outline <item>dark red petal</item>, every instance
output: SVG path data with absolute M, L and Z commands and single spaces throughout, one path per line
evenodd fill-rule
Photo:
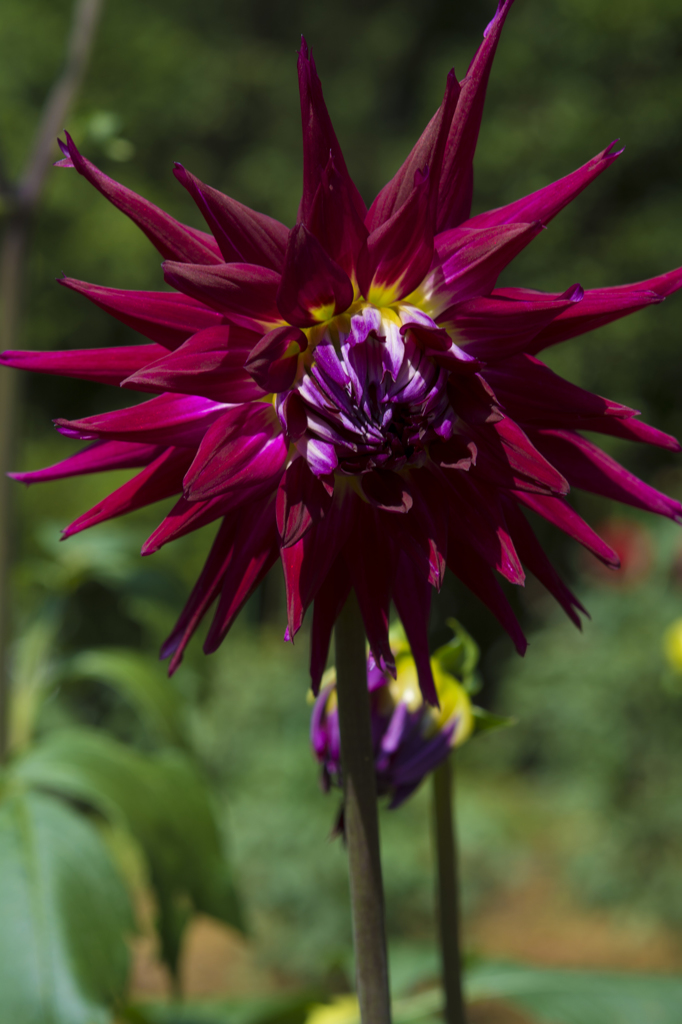
M 61 278 L 58 283 L 81 293 L 105 311 L 145 336 L 169 349 L 174 349 L 199 330 L 223 323 L 223 317 L 205 305 L 185 295 L 167 292 L 129 291 L 99 286 L 68 278 Z
M 308 224 L 319 183 L 331 155 L 338 173 L 344 180 L 346 189 L 358 216 L 364 220 L 366 207 L 350 176 L 323 97 L 322 89 L 313 58 L 304 39 L 298 57 L 298 72 L 301 108 L 303 140 L 303 192 L 298 220 Z
M 184 481 L 185 497 L 191 500 L 200 500 L 223 495 L 262 482 L 274 488 L 285 465 L 287 449 L 276 414 L 270 404 L 253 403 L 232 408 L 218 418 L 206 432 Z
M 123 381 L 123 386 L 138 390 L 156 392 L 170 391 L 199 396 L 226 403 L 241 403 L 262 398 L 265 394 L 244 367 L 253 347 L 259 339 L 259 334 L 231 325 L 223 325 L 198 332 L 171 353 L 161 350 L 163 355 Z
M 536 446 L 518 424 L 506 417 L 494 423 L 468 428 L 477 448 L 476 477 L 504 487 L 530 490 L 539 493 L 565 495 L 570 489 L 568 481 Z
M 354 275 L 359 254 L 368 236 L 368 231 L 355 205 L 356 187 L 338 170 L 331 155 L 320 180 L 309 214 L 303 222 L 320 242 L 327 253 L 350 277 Z
M 533 300 L 513 300 L 499 295 L 494 290 L 491 295 L 474 298 L 457 305 L 438 318 L 449 329 L 457 332 L 458 342 L 463 345 L 467 353 L 486 361 L 493 362 L 526 350 L 537 335 L 559 315 L 582 300 L 584 292 L 580 285 L 574 285 L 561 296 L 539 295 Z
M 519 222 L 540 221 L 545 225 L 574 199 L 593 181 L 622 154 L 623 149 L 616 149 L 617 140 L 585 164 L 570 174 L 527 196 L 505 206 L 481 213 L 470 219 L 468 223 L 473 227 L 481 227 Z
M 460 93 L 460 87 L 453 70 L 448 74 L 444 99 L 406 160 L 396 174 L 380 192 L 370 207 L 365 222 L 371 233 L 387 221 L 408 201 L 414 190 L 416 174 L 428 168 L 433 206 L 431 214 L 434 218 L 442 164 L 446 142 Z M 432 234 L 436 226 L 434 221 L 431 228 Z
M 396 552 L 397 567 L 393 590 L 393 599 L 404 628 L 418 672 L 420 687 L 425 700 L 437 708 L 439 703 L 431 668 L 428 638 L 428 632 L 431 592 L 429 581 L 419 574 L 410 560 L 404 553 Z
M 255 264 L 281 272 L 283 265 L 288 232 L 287 228 L 277 220 L 255 211 L 203 183 L 180 164 L 176 162 L 173 174 L 190 193 L 200 209 L 218 244 L 225 261 Z
M 388 470 L 375 470 L 361 476 L 360 481 L 362 492 L 371 504 L 381 510 L 400 513 L 407 513 L 412 507 L 413 501 L 408 481 L 398 474 Z
M 151 344 L 107 348 L 55 351 L 6 351 L 0 354 L 0 365 L 43 373 L 64 376 L 117 386 L 128 376 L 148 363 L 166 354 L 167 350 L 160 345 Z
M 676 438 L 661 431 L 639 420 L 636 415 L 623 419 L 610 416 L 591 419 L 586 417 L 574 425 L 576 429 L 593 431 L 625 439 L 654 445 L 675 452 L 682 450 L 680 443 Z
M 245 369 L 259 386 L 267 393 L 277 393 L 287 390 L 293 384 L 298 366 L 298 355 L 307 348 L 307 338 L 299 328 L 286 326 L 276 328 L 266 334 L 255 344 L 244 365 Z M 293 347 L 293 351 L 287 355 L 288 350 Z
M 367 300 L 383 305 L 400 300 L 412 292 L 421 282 L 430 267 L 433 255 L 433 236 L 429 221 L 430 190 L 428 173 L 417 172 L 413 189 L 407 201 L 385 222 L 370 234 L 359 255 L 357 270 L 358 282 L 361 292 Z
M 632 284 L 599 289 L 587 290 L 581 303 L 564 311 L 548 326 L 541 331 L 527 350 L 532 354 L 536 354 L 544 348 L 595 329 L 652 304 L 658 303 L 682 287 L 682 267 L 650 279 Z M 518 289 L 506 289 L 505 293 L 515 297 L 526 297 L 540 294 Z
M 510 529 L 515 546 L 521 559 L 526 566 L 554 597 L 577 627 L 582 629 L 582 623 L 577 611 L 588 614 L 585 608 L 563 581 L 546 555 L 526 518 L 516 504 L 510 499 L 503 499 L 505 517 Z
M 138 468 L 149 464 L 165 451 L 165 446 L 121 442 L 117 441 L 96 441 L 82 450 L 51 466 L 39 470 L 8 474 L 11 478 L 28 485 L 37 482 L 44 482 L 92 473 L 119 469 Z
M 527 648 L 527 641 L 512 609 L 498 581 L 486 562 L 477 551 L 461 542 L 462 538 L 452 537 L 448 551 L 448 566 L 477 597 L 487 606 L 510 636 L 514 643 L 519 654 L 524 655 Z
M 572 486 L 668 517 L 682 523 L 682 505 L 639 479 L 586 438 L 568 431 L 556 430 L 537 430 L 530 433 L 538 448 L 569 478 Z
M 513 0 L 500 0 L 495 16 L 485 31 L 484 40 L 477 52 L 461 85 L 461 90 L 453 120 L 449 132 L 443 160 L 438 199 L 438 231 L 453 227 L 466 219 L 470 214 L 473 185 L 473 159 L 479 132 L 489 74 L 503 25 Z
M 234 555 L 228 566 L 222 583 L 220 600 L 204 645 L 205 654 L 212 653 L 219 647 L 242 606 L 278 558 L 278 548 L 273 496 L 270 502 L 243 509 L 234 540 Z
M 243 504 L 263 494 L 263 488 L 244 489 L 237 493 L 233 493 L 226 498 L 222 496 L 202 501 L 189 501 L 183 497 L 179 499 L 167 515 L 142 546 L 141 553 L 144 557 L 155 553 L 166 544 L 197 530 L 233 512 Z
M 259 325 L 281 322 L 281 317 L 277 305 L 277 292 L 280 282 L 280 275 L 273 270 L 251 264 L 222 264 L 218 266 L 201 266 L 167 262 L 163 266 L 165 280 L 173 287 L 217 310 L 239 326 L 257 330 Z
M 611 568 L 618 568 L 620 564 L 618 555 L 571 507 L 564 499 L 550 495 L 534 494 L 523 491 L 514 491 L 513 495 L 515 499 L 575 539 Z
M 325 671 L 333 627 L 349 595 L 351 588 L 351 581 L 343 558 L 339 555 L 330 570 L 315 597 L 311 635 L 310 672 L 312 689 L 316 695 L 319 691 L 322 676 Z
M 169 448 L 131 480 L 110 494 L 102 501 L 78 518 L 63 531 L 63 537 L 67 538 L 91 526 L 157 502 L 181 491 L 183 477 L 192 457 L 192 452 L 186 449 Z
M 382 670 L 395 674 L 395 662 L 390 646 L 388 632 L 390 603 L 396 568 L 388 532 L 390 528 L 389 516 L 376 511 L 367 505 L 359 503 L 354 531 L 346 548 L 346 562 L 359 603 L 369 644 L 377 663 Z
M 141 229 L 164 258 L 182 262 L 204 264 L 223 262 L 220 251 L 211 235 L 182 224 L 156 206 L 104 174 L 88 160 L 81 155 L 67 132 L 66 137 L 69 156 L 73 167 Z
M 325 251 L 321 244 L 303 224 L 299 223 L 291 230 L 287 247 L 285 265 L 277 295 L 277 305 L 282 316 L 287 322 L 300 328 L 310 327 L 345 311 L 353 302 L 353 287 L 347 274 Z
M 304 459 L 299 457 L 291 463 L 281 478 L 278 489 L 276 504 L 276 517 L 282 548 L 290 547 L 303 537 L 314 522 L 322 518 L 331 505 L 332 498 L 318 478 L 313 475 Z
M 129 408 L 72 421 L 58 419 L 54 421 L 61 434 L 86 440 L 98 438 L 116 440 L 196 447 L 213 421 L 224 413 L 225 406 L 200 397 L 165 394 Z

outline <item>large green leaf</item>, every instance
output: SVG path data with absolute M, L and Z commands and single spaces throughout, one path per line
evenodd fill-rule
M 675 977 L 595 972 L 583 970 L 555 970 L 520 967 L 496 967 L 487 964 L 470 971 L 468 989 L 471 998 L 502 998 L 528 1010 L 539 1020 L 551 1024 L 678 1024 L 682 1016 L 682 978 Z
M 60 800 L 50 796 L 8 787 L 0 806 L 0 1020 L 9 1024 L 107 1024 L 112 1018 L 110 1007 L 122 997 L 126 985 L 128 960 L 124 937 L 133 924 L 126 892 L 95 826 Z
M 175 750 L 152 755 L 143 754 L 94 729 L 80 728 L 63 729 L 50 735 L 14 764 L 13 773 L 24 781 L 83 801 L 132 834 L 145 854 L 159 909 L 159 927 L 163 957 L 175 971 L 182 934 L 191 909 L 204 912 L 240 928 L 241 916 L 207 787 L 188 757 Z
M 85 649 L 65 661 L 61 673 L 64 680 L 94 679 L 105 683 L 124 696 L 150 723 L 166 741 L 182 744 L 184 739 L 180 711 L 180 703 L 175 691 L 169 683 L 161 666 L 136 650 L 123 647 Z

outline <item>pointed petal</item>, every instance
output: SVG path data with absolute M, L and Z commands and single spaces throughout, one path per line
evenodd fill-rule
M 189 337 L 198 331 L 224 322 L 221 314 L 185 295 L 167 292 L 129 291 L 95 285 L 69 278 L 61 278 L 58 283 L 82 294 L 108 313 L 145 336 L 169 349 L 176 348 Z
M 253 210 L 203 183 L 180 164 L 175 163 L 174 175 L 192 195 L 216 240 L 225 261 L 255 264 L 281 272 L 283 265 L 288 232 L 286 226 L 274 219 Z
M 242 606 L 278 558 L 278 547 L 273 495 L 270 501 L 244 509 L 240 517 L 234 540 L 234 555 L 228 566 L 222 583 L 220 600 L 204 645 L 205 654 L 212 653 L 219 647 Z
M 531 436 L 539 448 L 569 479 L 572 486 L 668 517 L 682 523 L 682 505 L 640 480 L 591 442 L 581 436 L 570 431 L 554 430 L 531 431 Z
M 110 494 L 102 501 L 78 518 L 63 531 L 63 537 L 67 538 L 92 526 L 154 503 L 180 492 L 182 488 L 182 479 L 193 454 L 186 449 L 169 448 L 132 479 Z
M 51 466 L 38 470 L 20 473 L 8 473 L 12 479 L 28 484 L 44 482 L 92 473 L 120 469 L 136 468 L 147 465 L 154 460 L 165 451 L 165 446 L 131 443 L 116 441 L 97 441 L 82 450 Z
M 58 419 L 54 421 L 60 433 L 85 440 L 97 438 L 154 444 L 170 444 L 193 447 L 199 445 L 207 429 L 225 410 L 225 406 L 200 397 L 165 394 L 129 408 L 72 421 Z
M 277 494 L 276 507 L 277 524 L 281 540 L 281 546 L 285 548 L 291 546 L 301 539 L 311 526 L 324 515 L 331 505 L 332 498 L 318 478 L 313 475 L 304 459 L 298 456 L 287 468 L 280 481 Z
M 505 488 L 529 490 L 539 493 L 565 495 L 570 489 L 568 481 L 537 447 L 519 425 L 507 417 L 497 422 L 468 428 L 478 452 L 475 471 L 476 477 Z
M 285 463 L 287 450 L 278 419 L 271 404 L 252 403 L 231 408 L 215 421 L 206 432 L 184 481 L 185 497 L 191 500 L 202 500 L 223 495 L 260 483 L 274 490 Z
M 354 208 L 360 218 L 364 219 L 366 207 L 350 176 L 323 97 L 322 89 L 313 58 L 306 43 L 303 39 L 298 58 L 298 70 L 303 136 L 303 192 L 298 219 L 309 226 L 309 220 L 320 179 L 331 155 L 338 173 L 343 178 Z
M 148 363 L 166 354 L 167 350 L 160 345 L 150 344 L 107 348 L 55 351 L 6 351 L 0 354 L 0 365 L 43 373 L 64 376 L 117 386 L 127 377 Z
M 160 348 L 161 358 L 152 361 L 123 381 L 123 386 L 132 389 L 159 393 L 170 391 L 199 396 L 226 403 L 242 403 L 263 398 L 265 394 L 245 368 L 245 363 L 258 339 L 259 334 L 231 325 L 223 325 L 198 332 L 171 353 Z
M 257 384 L 267 393 L 275 394 L 289 389 L 294 382 L 298 366 L 298 355 L 307 348 L 307 338 L 300 328 L 286 326 L 276 328 L 264 335 L 253 347 L 243 366 Z
M 618 568 L 620 564 L 618 555 L 575 511 L 564 499 L 557 496 L 530 493 L 526 491 L 512 491 L 515 499 L 575 539 L 611 568 Z
M 390 646 L 388 632 L 390 600 L 395 576 L 395 564 L 388 535 L 390 517 L 374 510 L 363 503 L 358 508 L 354 532 L 346 548 L 346 562 L 359 603 L 369 644 L 378 666 L 384 671 L 395 675 L 395 662 Z
M 421 299 L 426 310 L 434 319 L 447 321 L 454 312 L 452 307 L 468 300 L 491 292 L 500 273 L 543 228 L 538 222 L 530 224 L 516 224 L 482 229 L 456 228 L 439 236 L 436 242 L 436 263 L 416 292 Z
M 675 452 L 682 450 L 680 443 L 676 438 L 640 421 L 637 414 L 626 418 L 607 416 L 593 419 L 584 418 L 578 423 L 573 424 L 575 429 L 593 431 L 625 439 L 653 445 Z
M 175 540 L 232 513 L 242 505 L 256 497 L 261 488 L 250 490 L 244 489 L 225 498 L 221 496 L 203 501 L 189 501 L 182 496 L 142 546 L 141 555 L 147 556 L 157 552 L 166 544 Z
M 266 330 L 282 319 L 276 301 L 281 276 L 273 270 L 255 265 L 233 263 L 216 266 L 203 266 L 166 262 L 163 266 L 165 280 L 173 287 L 225 315 L 231 322 L 249 329 L 258 330 L 259 325 L 267 325 Z
M 461 90 L 453 120 L 449 132 L 443 161 L 438 198 L 438 231 L 457 226 L 470 215 L 473 180 L 473 159 L 479 131 L 490 70 L 503 25 L 513 0 L 499 0 L 496 14 L 486 29 L 483 42 L 477 51 L 466 75 L 461 84 Z
M 462 544 L 460 538 L 452 537 L 448 550 L 448 566 L 477 597 L 487 606 L 510 636 L 514 643 L 519 654 L 525 654 L 527 642 L 516 617 L 498 581 L 484 559 L 473 549 Z
M 430 583 L 417 572 L 412 562 L 403 554 L 398 554 L 396 575 L 393 586 L 393 599 L 407 636 L 418 673 L 421 690 L 425 700 L 437 708 L 439 704 L 431 669 L 428 638 L 428 631 L 431 591 Z
M 535 355 L 544 348 L 595 329 L 652 304 L 657 304 L 682 287 L 682 267 L 653 278 L 632 284 L 599 289 L 587 290 L 581 303 L 564 311 L 549 325 L 540 332 L 526 351 Z M 541 294 L 518 289 L 506 289 L 505 293 L 524 296 Z
M 435 204 L 446 142 L 460 94 L 460 86 L 452 70 L 447 77 L 446 89 L 443 101 L 406 160 L 396 174 L 379 193 L 369 209 L 365 222 L 370 232 L 374 232 L 393 216 L 409 199 L 414 190 L 416 174 L 428 168 L 433 207 L 431 217 L 435 216 Z M 431 231 L 435 230 L 434 222 Z
M 570 174 L 525 197 L 505 206 L 479 214 L 469 220 L 469 225 L 473 227 L 482 227 L 519 222 L 540 221 L 545 225 L 574 199 L 622 154 L 623 148 L 617 149 L 618 139 L 585 164 Z
M 222 262 L 220 251 L 211 235 L 182 224 L 156 206 L 104 174 L 88 160 L 81 155 L 67 131 L 66 136 L 68 152 L 73 167 L 141 229 L 164 258 L 181 262 L 205 264 Z
M 354 275 L 359 254 L 368 236 L 368 232 L 355 204 L 356 189 L 352 182 L 337 169 L 334 158 L 330 155 L 327 165 L 322 175 L 308 216 L 303 222 L 321 244 L 326 252 L 350 278 Z
M 333 627 L 349 595 L 351 588 L 351 581 L 343 557 L 338 557 L 329 571 L 315 597 L 311 635 L 310 671 L 313 693 L 317 694 L 326 665 Z
M 282 317 L 289 323 L 298 327 L 310 327 L 345 311 L 353 302 L 353 287 L 348 276 L 325 251 L 321 244 L 303 224 L 299 223 L 290 231 L 285 260 L 285 265 L 277 295 L 277 304 Z
M 527 567 L 554 597 L 577 627 L 582 629 L 582 623 L 577 611 L 588 614 L 585 608 L 567 586 L 556 571 L 543 550 L 526 518 L 515 503 L 510 500 L 504 500 L 504 512 L 516 548 L 523 562 Z

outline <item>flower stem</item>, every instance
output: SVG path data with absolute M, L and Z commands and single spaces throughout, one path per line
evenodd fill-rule
M 357 988 L 362 1024 L 390 1024 L 391 1013 L 384 917 L 384 904 L 380 854 L 376 786 L 367 677 L 364 627 L 355 592 L 351 593 L 336 624 L 335 633 L 338 708 L 344 785 L 344 812 L 345 834 L 348 852 Z
M 467 1024 L 463 997 L 461 961 L 457 852 L 455 824 L 453 814 L 453 781 L 455 756 L 453 752 L 433 773 L 433 806 L 438 868 L 437 897 L 443 980 L 445 995 L 445 1021 L 449 1024 Z

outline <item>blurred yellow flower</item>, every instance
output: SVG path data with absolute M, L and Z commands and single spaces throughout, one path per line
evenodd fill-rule
M 314 1006 L 306 1018 L 306 1024 L 360 1024 L 359 1002 L 355 995 L 336 996 L 332 1004 Z

